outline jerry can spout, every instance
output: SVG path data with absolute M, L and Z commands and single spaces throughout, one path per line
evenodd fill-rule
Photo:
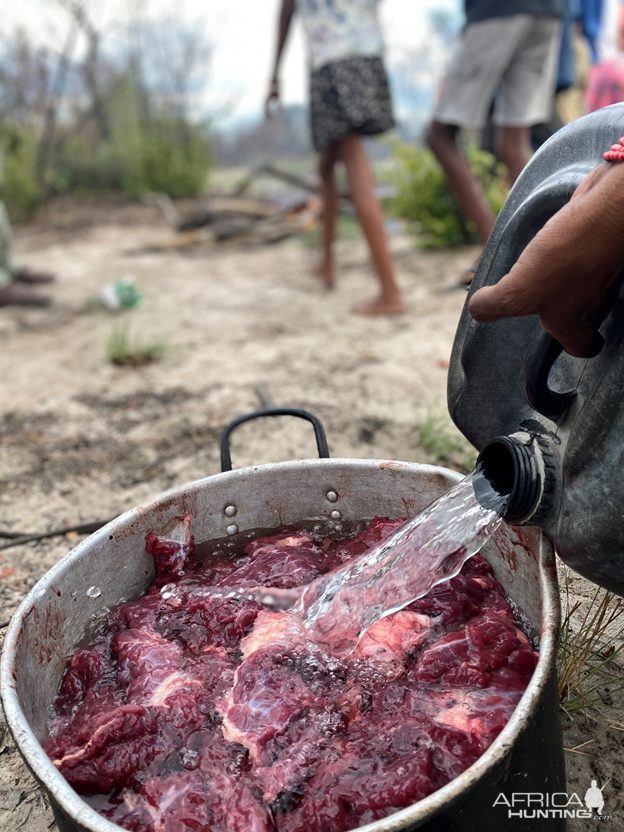
M 478 456 L 477 469 L 485 478 L 497 494 L 507 497 L 506 508 L 502 518 L 511 525 L 541 525 L 553 512 L 556 490 L 556 460 L 551 449 L 538 437 L 522 431 L 508 436 L 499 436 L 487 443 Z M 485 493 L 482 503 L 488 498 Z

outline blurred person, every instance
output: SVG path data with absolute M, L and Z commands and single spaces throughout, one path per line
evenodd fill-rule
M 599 43 L 600 59 L 592 65 L 589 83 L 586 93 L 586 104 L 589 112 L 617 103 L 624 101 L 624 2 L 620 0 L 607 0 L 604 16 L 605 19 Z
M 585 95 L 588 86 L 592 64 L 598 60 L 597 43 L 599 35 L 602 13 L 603 0 L 564 0 L 564 15 L 561 52 L 557 85 L 557 94 L 555 104 L 557 116 L 562 127 L 586 114 Z
M 494 285 L 481 288 L 469 300 L 469 311 L 474 319 L 484 322 L 493 322 L 503 318 L 537 314 L 543 327 L 573 356 L 589 358 L 599 354 L 604 342 L 598 329 L 614 302 L 624 277 L 624 135 L 604 156 L 605 162 L 592 171 L 577 188 L 571 200 L 547 222 L 526 247 L 512 269 Z
M 466 214 L 475 224 L 481 243 L 485 245 L 496 219 L 480 185 L 458 145 L 459 129 L 481 130 L 486 122 L 491 102 L 495 100 L 493 121 L 497 129 L 497 156 L 506 164 L 510 186 L 515 182 L 531 156 L 531 126 L 549 121 L 552 111 L 560 47 L 562 0 L 465 0 L 466 24 L 451 60 L 428 132 L 428 143 L 444 169 L 450 185 Z M 473 268 L 462 277 L 462 283 L 469 284 L 474 272 Z
M 270 117 L 272 105 L 279 100 L 279 66 L 295 9 L 301 17 L 308 45 L 310 68 L 310 116 L 313 144 L 318 154 L 323 198 L 323 255 L 319 274 L 328 289 L 334 286 L 333 245 L 338 197 L 335 178 L 335 165 L 339 160 L 345 165 L 352 199 L 369 246 L 381 288 L 380 294 L 375 300 L 352 310 L 363 315 L 388 315 L 402 313 L 404 306 L 397 283 L 384 227 L 383 213 L 375 194 L 373 173 L 360 135 L 375 135 L 393 128 L 394 121 L 388 83 L 382 58 L 383 42 L 377 11 L 378 0 L 282 0 L 274 68 L 266 103 L 266 116 Z
M 33 291 L 30 286 L 34 284 L 50 283 L 54 279 L 52 275 L 34 272 L 14 264 L 11 256 L 12 238 L 10 222 L 6 208 L 1 196 L 1 191 L 3 175 L 3 160 L 0 153 L 0 307 L 12 305 L 33 306 L 48 306 L 51 301 L 50 297 Z
M 51 297 L 33 291 L 31 287 L 34 284 L 50 283 L 54 279 L 52 275 L 32 271 L 28 269 L 15 266 L 11 258 L 11 244 L 12 240 L 10 223 L 4 203 L 0 199 L 0 307 L 12 305 L 31 306 L 48 306 L 51 301 Z

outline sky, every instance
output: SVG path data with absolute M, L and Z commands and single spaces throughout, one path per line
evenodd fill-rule
M 205 96 L 206 110 L 216 114 L 217 120 L 224 128 L 245 121 L 251 121 L 260 117 L 273 61 L 280 0 L 91 0 L 92 16 L 110 32 L 139 8 L 151 17 L 178 15 L 198 26 L 204 26 L 213 47 L 210 77 Z M 446 50 L 433 43 L 427 15 L 433 10 L 448 10 L 460 22 L 462 0 L 382 0 L 380 6 L 390 70 L 400 66 L 408 77 L 411 72 L 422 75 L 424 66 L 415 67 L 418 55 L 426 54 L 426 84 L 434 85 L 444 68 Z M 0 30 L 5 36 L 17 27 L 23 27 L 38 41 L 60 49 L 67 27 L 67 16 L 58 0 L 29 0 L 20 3 L 0 2 Z M 281 82 L 283 104 L 305 104 L 307 100 L 307 79 L 305 46 L 299 21 L 295 22 L 282 64 Z M 409 77 L 406 88 L 399 91 L 398 109 L 409 108 Z

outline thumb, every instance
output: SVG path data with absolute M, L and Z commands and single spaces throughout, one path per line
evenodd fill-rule
M 529 295 L 514 275 L 513 271 L 505 276 L 495 285 L 481 288 L 470 298 L 468 307 L 471 315 L 477 322 L 493 322 L 503 318 L 520 316 L 535 313 L 536 309 L 530 307 Z

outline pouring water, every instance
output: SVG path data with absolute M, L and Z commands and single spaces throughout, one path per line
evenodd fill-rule
M 370 551 L 325 575 L 320 576 L 306 587 L 293 610 L 302 619 L 311 639 L 329 653 L 344 657 L 352 652 L 367 629 L 381 618 L 403 608 L 424 595 L 434 586 L 457 575 L 466 560 L 477 553 L 500 525 L 508 500 L 496 492 L 478 468 L 413 519 L 409 520 Z

